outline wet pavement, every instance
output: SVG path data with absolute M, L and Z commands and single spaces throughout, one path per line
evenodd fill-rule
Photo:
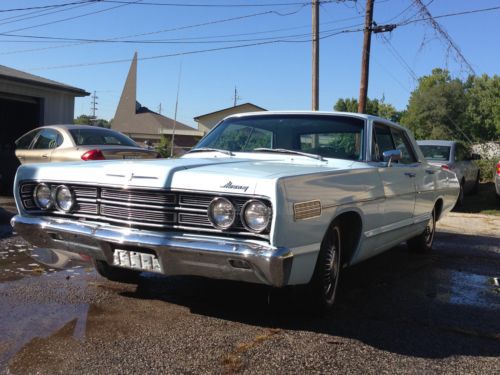
M 109 373 L 341 373 L 428 373 L 433 372 L 499 374 L 500 370 L 500 233 L 500 218 L 453 214 L 439 225 L 433 253 L 423 255 L 411 253 L 402 245 L 344 272 L 336 309 L 330 316 L 322 317 L 312 315 L 302 303 L 300 289 L 274 290 L 261 286 L 188 277 L 163 277 L 143 273 L 138 286 L 110 282 L 97 275 L 85 260 L 63 255 L 53 259 L 47 252 L 34 249 L 4 226 L 0 241 L 0 374 Z M 40 261 L 52 261 L 53 267 L 43 266 Z

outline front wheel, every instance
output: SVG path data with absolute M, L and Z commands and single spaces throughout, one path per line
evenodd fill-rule
M 139 276 L 141 272 L 129 269 L 122 268 L 110 266 L 106 261 L 94 260 L 93 262 L 96 270 L 100 275 L 110 280 L 123 283 L 136 284 L 139 280 Z
M 309 292 L 309 296 L 312 300 L 314 309 L 319 312 L 326 312 L 332 309 L 335 300 L 341 267 L 341 233 L 339 224 L 335 221 L 329 229 L 322 242 L 312 279 L 308 286 Z
M 432 210 L 431 217 L 424 231 L 419 235 L 408 240 L 407 243 L 408 247 L 413 251 L 421 253 L 428 252 L 432 249 L 433 242 L 435 234 L 436 218 L 435 209 Z

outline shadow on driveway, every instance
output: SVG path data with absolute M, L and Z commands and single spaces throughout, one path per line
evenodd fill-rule
M 424 255 L 413 254 L 404 246 L 397 247 L 381 255 L 345 270 L 343 274 L 335 311 L 327 316 L 318 316 L 308 311 L 303 290 L 299 288 L 272 289 L 264 286 L 191 277 L 166 277 L 144 274 L 135 292 L 121 292 L 124 296 L 142 299 L 155 299 L 188 307 L 192 313 L 263 327 L 314 332 L 355 339 L 377 348 L 399 354 L 427 358 L 443 358 L 456 355 L 479 356 L 500 356 L 500 291 L 491 281 L 500 268 L 500 258 L 498 251 L 487 257 L 489 245 L 499 243 L 497 238 L 461 235 L 455 234 L 452 239 L 448 234 L 438 233 L 434 252 Z

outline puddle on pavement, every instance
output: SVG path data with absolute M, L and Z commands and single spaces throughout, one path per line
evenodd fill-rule
M 31 301 L 15 296 L 2 296 L 0 311 L 2 315 L 2 331 L 0 341 L 0 368 L 4 365 L 34 338 L 46 338 L 60 330 L 70 322 L 74 322 L 74 327 L 68 334 L 76 340 L 85 339 L 86 325 L 89 308 L 89 304 L 76 302 L 70 303 Z M 63 287 L 56 288 L 60 300 L 71 300 L 70 294 L 75 292 L 75 288 L 67 288 Z M 78 289 L 84 290 L 87 282 L 82 280 Z M 59 272 L 56 276 L 62 279 L 66 279 L 65 272 Z M 28 284 L 34 282 L 33 279 L 24 281 Z M 3 283 L 4 287 L 10 283 Z
M 446 289 L 438 290 L 435 297 L 442 302 L 455 305 L 479 307 L 484 309 L 493 310 L 500 309 L 500 288 L 495 285 L 493 277 L 457 271 L 446 271 L 448 279 Z
M 0 250 L 0 282 L 5 281 L 13 281 L 21 279 L 28 276 L 36 276 L 49 275 L 59 270 L 64 270 L 75 275 L 81 274 L 87 270 L 90 264 L 90 258 L 81 255 L 58 250 L 54 251 L 49 249 L 39 248 L 34 248 L 26 243 L 17 241 L 7 241 L 9 242 L 4 241 L 4 245 Z

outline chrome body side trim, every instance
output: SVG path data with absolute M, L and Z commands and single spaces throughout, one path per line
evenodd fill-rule
M 87 223 L 64 219 L 15 215 L 10 222 L 14 230 L 35 246 L 87 255 L 112 264 L 114 247 L 152 250 L 159 258 L 163 275 L 193 275 L 214 278 L 257 283 L 280 287 L 288 284 L 294 256 L 288 248 L 276 248 L 263 241 L 249 240 L 234 240 L 226 238 L 183 233 L 184 232 L 158 232 Z M 234 266 L 242 263 L 246 264 L 245 268 Z

